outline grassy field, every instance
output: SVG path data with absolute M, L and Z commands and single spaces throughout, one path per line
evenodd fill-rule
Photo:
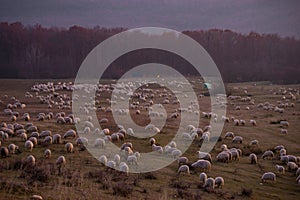
M 280 163 L 277 156 L 272 160 L 264 160 L 260 159 L 262 153 L 266 150 L 272 149 L 278 145 L 284 145 L 290 155 L 300 156 L 300 130 L 299 126 L 300 118 L 300 107 L 299 94 L 296 101 L 288 101 L 295 103 L 295 107 L 287 106 L 283 114 L 257 107 L 258 104 L 267 102 L 277 105 L 277 101 L 282 101 L 282 95 L 273 94 L 283 87 L 300 90 L 300 85 L 272 85 L 267 82 L 247 83 L 226 84 L 226 91 L 232 95 L 247 96 L 244 92 L 245 88 L 255 101 L 255 105 L 249 105 L 249 102 L 243 102 L 236 100 L 229 100 L 227 111 L 227 116 L 246 120 L 248 123 L 244 126 L 234 126 L 233 122 L 225 123 L 221 138 L 217 143 L 211 153 L 213 157 L 212 169 L 207 175 L 212 177 L 221 176 L 226 180 L 223 188 L 210 191 L 206 191 L 199 186 L 199 172 L 192 171 L 190 176 L 184 175 L 177 177 L 178 164 L 175 162 L 165 168 L 154 172 L 142 174 L 131 174 L 127 177 L 117 171 L 110 170 L 103 166 L 87 151 L 76 148 L 74 153 L 67 154 L 64 149 L 64 144 L 56 144 L 48 146 L 39 145 L 29 153 L 24 147 L 24 142 L 18 137 L 12 137 L 2 142 L 2 146 L 7 146 L 12 143 L 18 144 L 22 153 L 13 155 L 7 158 L 0 158 L 0 199 L 28 199 L 34 194 L 39 194 L 45 199 L 149 199 L 276 199 L 298 199 L 300 195 L 300 189 L 296 184 L 294 173 L 288 172 L 283 175 L 277 173 L 277 183 L 260 184 L 262 173 L 269 171 L 275 172 L 275 164 Z M 15 97 L 27 105 L 25 109 L 13 109 L 22 115 L 26 112 L 30 113 L 32 123 L 38 127 L 39 131 L 51 130 L 53 134 L 58 133 L 62 135 L 71 128 L 75 129 L 75 125 L 67 125 L 57 124 L 55 119 L 37 121 L 35 117 L 40 112 L 50 112 L 57 113 L 63 111 L 67 114 L 72 113 L 71 109 L 60 110 L 55 106 L 48 108 L 47 104 L 40 104 L 34 93 L 29 90 L 36 83 L 44 83 L 49 80 L 0 80 L 0 110 L 3 111 L 8 103 L 13 103 L 11 96 Z M 229 148 L 234 146 L 243 149 L 243 155 L 239 161 L 232 161 L 227 164 L 216 162 L 216 156 L 220 151 L 221 144 L 227 144 Z M 156 140 L 162 145 L 166 145 L 171 139 L 176 131 L 179 119 L 172 119 L 168 118 L 166 126 L 162 129 L 161 133 L 155 136 Z M 141 152 L 148 152 L 152 150 L 147 139 L 137 139 L 129 136 L 124 140 L 132 142 L 135 149 Z M 192 162 L 198 160 L 196 152 L 199 148 L 200 142 L 197 138 L 184 154 Z M 244 138 L 243 144 L 233 145 L 230 140 L 225 140 L 224 135 L 228 130 Z M 113 124 L 112 115 L 101 111 L 97 111 L 98 120 L 105 117 L 110 121 L 101 128 L 110 128 L 114 133 L 117 129 Z M 37 163 L 34 168 L 22 169 L 22 160 L 32 153 L 37 159 Z M 60 175 L 55 165 L 55 160 L 59 155 L 64 155 L 67 161 L 66 166 Z M 145 110 L 141 110 L 141 114 L 137 116 L 132 111 L 131 116 L 137 124 L 147 124 L 148 120 Z M 281 125 L 269 123 L 278 120 L 289 120 L 288 135 L 280 135 Z M 209 112 L 210 97 L 204 97 L 199 100 L 201 111 Z M 251 152 L 257 153 L 260 162 L 256 165 L 249 165 L 248 156 Z M 110 94 L 105 94 L 98 98 L 102 106 L 108 106 L 106 99 Z M 9 116 L 1 112 L 0 117 L 1 122 L 12 123 Z M 44 158 L 43 153 L 46 148 L 51 149 L 53 156 L 49 159 Z M 259 140 L 259 145 L 253 149 L 248 146 L 249 142 L 255 139 Z M 201 117 L 199 127 L 203 127 L 209 123 L 208 119 Z M 201 84 L 194 84 L 194 90 L 202 92 Z M 250 118 L 257 120 L 257 126 L 251 126 L 249 123 Z M 177 107 L 171 104 L 166 109 L 169 113 Z M 25 92 L 33 94 L 34 98 L 25 98 Z M 25 124 L 26 122 L 19 117 L 16 123 Z M 62 141 L 65 143 L 69 141 L 75 143 L 75 138 Z M 59 93 L 63 93 L 71 96 L 71 92 L 57 91 Z M 234 110 L 237 105 L 241 106 L 241 110 Z M 250 110 L 245 110 L 246 106 L 250 106 Z M 124 142 L 118 142 L 119 146 Z M 158 98 L 158 102 L 162 100 Z

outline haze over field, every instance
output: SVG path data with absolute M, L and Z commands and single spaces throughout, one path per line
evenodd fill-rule
M 28 0 L 24 1 L 16 0 L 1 0 L 0 13 L 0 21 L 5 21 L 12 22 L 19 21 L 25 24 L 34 24 L 38 23 L 47 26 L 69 27 L 75 24 L 86 27 L 92 27 L 97 25 L 105 27 L 124 27 L 129 28 L 147 26 L 155 26 L 175 29 L 180 31 L 185 30 L 205 30 L 214 28 L 223 29 L 229 29 L 237 32 L 246 33 L 253 31 L 260 33 L 276 33 L 282 36 L 291 36 L 300 37 L 300 28 L 299 23 L 300 15 L 299 11 L 300 5 L 300 1 L 294 0 L 285 1 L 275 0 L 270 1 L 264 0 L 225 0 L 190 0 L 186 1 L 180 0 L 119 0 L 45 0 Z

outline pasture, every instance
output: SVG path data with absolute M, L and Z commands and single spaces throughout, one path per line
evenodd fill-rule
M 226 84 L 227 95 L 242 97 L 234 99 L 228 98 L 227 115 L 229 122 L 225 122 L 221 136 L 211 152 L 212 158 L 212 169 L 207 173 L 208 177 L 222 176 L 226 182 L 223 187 L 210 190 L 202 188 L 199 181 L 199 171 L 191 169 L 191 173 L 189 176 L 185 174 L 177 175 L 178 165 L 177 161 L 166 167 L 154 172 L 127 175 L 123 173 L 104 166 L 82 146 L 76 146 L 76 138 L 63 138 L 60 144 L 43 145 L 43 138 L 38 138 L 38 144 L 31 152 L 26 149 L 20 137 L 13 135 L 2 141 L 1 147 L 6 147 L 12 143 L 18 145 L 20 151 L 5 158 L 0 157 L 0 199 L 28 199 L 34 195 L 40 195 L 45 199 L 139 199 L 283 199 L 297 199 L 300 195 L 300 187 L 297 186 L 295 172 L 288 172 L 281 174 L 276 171 L 275 164 L 287 166 L 280 161 L 279 153 L 274 151 L 275 156 L 271 159 L 261 159 L 262 154 L 267 150 L 272 150 L 279 145 L 284 145 L 288 155 L 300 156 L 300 125 L 300 85 L 273 85 L 268 82 L 259 82 L 255 83 L 232 83 Z M 71 101 L 72 91 L 62 87 L 54 91 L 34 91 L 30 89 L 36 84 L 51 82 L 55 85 L 59 82 L 68 82 L 72 80 L 12 80 L 0 80 L 0 120 L 8 125 L 16 123 L 22 124 L 31 123 L 38 127 L 38 132 L 49 130 L 54 134 L 59 134 L 63 136 L 65 132 L 71 129 L 76 130 L 74 123 L 66 124 L 57 123 L 56 113 L 65 112 L 66 116 L 72 113 L 71 107 L 60 105 L 61 101 Z M 110 105 L 111 91 L 110 85 L 113 81 L 107 80 L 100 83 L 107 86 L 96 99 L 96 111 L 98 119 L 106 118 L 109 122 L 101 124 L 101 128 L 108 128 L 111 133 L 118 132 L 118 128 L 114 123 L 111 112 L 105 112 Z M 163 104 L 167 113 L 167 123 L 160 132 L 154 136 L 158 144 L 163 147 L 168 144 L 177 131 L 179 118 L 170 118 L 179 105 L 171 103 Z M 217 162 L 216 157 L 221 151 L 221 144 L 225 144 L 230 148 L 234 147 L 241 149 L 243 153 L 239 161 L 229 161 L 229 163 Z M 150 101 L 146 99 L 135 108 L 129 109 L 128 117 L 132 117 L 137 124 L 145 126 L 149 123 L 148 111 L 144 105 Z M 151 153 L 152 149 L 148 139 L 138 139 L 129 135 L 125 135 L 125 140 L 113 142 L 120 147 L 125 142 L 132 142 L 134 151 Z M 209 124 L 210 119 L 203 116 L 203 112 L 210 112 L 210 96 L 201 96 L 199 100 L 200 110 L 199 114 L 200 122 L 198 127 L 203 128 Z M 202 142 L 199 136 L 182 156 L 186 156 L 191 164 L 199 159 L 197 152 Z M 10 109 L 19 113 L 16 122 L 12 122 L 11 115 L 3 112 L 7 105 L 17 103 L 16 99 L 21 103 L 26 105 L 25 109 L 19 107 Z M 261 183 L 261 176 L 266 172 L 274 172 L 277 177 L 276 183 Z M 225 134 L 230 131 L 244 139 L 241 144 L 233 144 L 231 139 L 224 139 Z M 205 91 L 195 78 L 190 79 L 198 96 Z M 62 155 L 66 157 L 66 165 L 59 171 L 56 165 L 56 159 Z M 27 167 L 24 160 L 29 155 L 33 155 L 37 159 L 34 167 Z M 40 113 L 50 113 L 54 114 L 53 118 L 38 121 L 36 116 Z M 288 134 L 281 134 L 281 128 L 280 121 L 289 121 Z M 259 162 L 255 165 L 251 165 L 248 159 L 249 153 L 256 153 Z M 64 146 L 68 141 L 74 144 L 74 153 L 67 153 Z M 152 101 L 156 103 L 162 103 L 166 96 L 153 95 Z M 45 97 L 52 93 L 52 102 L 41 103 L 39 96 Z M 246 120 L 246 125 L 235 126 L 232 118 Z M 51 158 L 44 158 L 44 149 L 50 149 L 52 153 Z M 29 113 L 31 118 L 28 122 L 22 119 L 23 113 Z M 249 146 L 250 141 L 257 139 L 259 143 L 255 146 Z M 156 86 L 149 87 L 162 93 L 163 89 Z M 285 110 L 281 113 L 274 111 L 275 106 Z M 252 119 L 258 124 L 254 126 L 248 122 Z M 139 101 L 139 97 L 134 97 L 130 102 Z M 93 142 L 89 141 L 88 145 L 93 146 Z M 170 102 L 174 96 L 169 96 Z M 222 116 L 217 116 L 219 122 Z M 252 98 L 242 100 L 248 96 Z M 136 109 L 140 110 L 138 115 Z M 295 99 L 291 98 L 292 93 Z

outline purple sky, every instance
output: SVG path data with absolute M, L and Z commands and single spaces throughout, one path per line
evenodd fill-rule
M 125 27 L 130 28 L 148 26 L 156 26 L 178 30 L 195 30 L 216 28 L 223 29 L 230 29 L 237 32 L 246 33 L 253 31 L 261 33 L 276 33 L 282 36 L 294 36 L 300 39 L 300 0 L 0 0 L 0 21 L 5 21 L 12 22 L 19 21 L 25 24 L 33 24 L 37 23 L 48 26 L 68 27 L 75 24 L 87 27 L 92 27 L 97 25 L 107 27 Z

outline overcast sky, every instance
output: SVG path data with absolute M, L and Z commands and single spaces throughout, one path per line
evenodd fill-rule
M 226 29 L 230 29 L 237 32 L 246 33 L 253 31 L 260 33 L 276 33 L 282 36 L 294 36 L 300 39 L 300 0 L 0 0 L 0 22 L 6 21 L 11 22 L 19 21 L 25 24 L 34 24 L 38 23 L 47 26 L 68 27 L 74 25 L 78 25 L 86 27 L 92 27 L 97 25 L 107 27 L 123 27 L 130 28 L 148 26 L 156 26 L 174 29 L 179 31 L 186 30 L 205 30 L 213 28 Z

